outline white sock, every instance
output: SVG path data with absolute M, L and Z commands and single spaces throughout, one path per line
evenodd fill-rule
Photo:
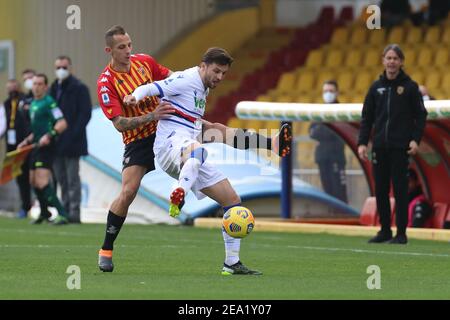
M 234 265 L 236 263 L 241 259 L 239 259 L 240 245 L 241 239 L 237 238 L 230 237 L 222 228 L 222 232 L 225 245 L 225 251 L 226 255 L 225 262 L 228 266 Z
M 190 158 L 184 163 L 179 175 L 179 180 L 178 185 L 184 189 L 186 193 L 189 191 L 197 179 L 201 162 L 196 158 Z

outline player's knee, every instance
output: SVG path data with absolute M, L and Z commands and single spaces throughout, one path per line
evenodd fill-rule
M 121 194 L 121 198 L 123 202 L 127 203 L 128 205 L 132 203 L 135 198 L 139 187 L 137 185 L 137 187 L 133 185 L 125 185 L 122 190 Z

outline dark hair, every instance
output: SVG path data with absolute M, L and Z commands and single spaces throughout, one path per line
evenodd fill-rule
M 44 78 L 45 85 L 48 85 L 48 76 L 47 78 L 46 74 L 42 73 L 37 73 L 39 74 L 35 74 L 35 77 L 39 77 Z
M 121 26 L 120 25 L 116 25 L 112 27 L 105 33 L 105 41 L 107 46 L 112 47 L 113 47 L 114 43 L 114 38 L 113 40 L 114 35 L 125 35 L 126 33 L 125 29 Z
M 58 56 L 56 60 L 67 60 L 69 63 L 69 65 L 72 65 L 72 62 L 70 57 L 65 55 L 62 55 Z
M 399 58 L 403 61 L 405 60 L 405 57 L 403 52 L 398 44 L 388 44 L 390 45 L 386 46 L 383 52 L 383 57 L 386 55 L 388 51 L 392 50 L 397 54 Z
M 327 84 L 332 85 L 336 88 L 336 92 L 337 91 L 339 90 L 337 81 L 335 80 L 328 80 L 324 82 L 323 85 Z
M 36 71 L 32 69 L 28 68 L 29 69 L 26 69 L 22 71 L 22 75 L 26 74 L 27 73 L 33 73 L 35 76 L 36 72 Z
M 215 63 L 219 65 L 226 65 L 231 66 L 232 62 L 233 64 L 233 59 L 228 52 L 224 49 L 217 47 L 212 47 L 207 50 L 203 56 L 201 61 L 207 64 L 210 64 Z

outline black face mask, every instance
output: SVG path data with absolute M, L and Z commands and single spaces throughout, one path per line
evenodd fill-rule
M 10 92 L 9 93 L 9 97 L 13 99 L 18 97 L 19 95 L 19 91 L 12 91 Z

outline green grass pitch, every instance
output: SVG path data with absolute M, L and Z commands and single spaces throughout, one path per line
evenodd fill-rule
M 255 232 L 241 242 L 241 259 L 245 264 L 264 272 L 264 276 L 222 276 L 220 272 L 224 256 L 224 246 L 220 230 L 204 229 L 185 226 L 145 225 L 125 225 L 116 241 L 114 256 L 115 269 L 113 273 L 101 273 L 97 266 L 97 252 L 103 240 L 105 226 L 100 224 L 59 226 L 45 225 L 35 226 L 26 221 L 0 217 L 0 299 L 179 299 L 183 300 L 202 299 L 210 300 L 229 299 L 282 300 L 313 299 L 450 299 L 450 243 L 410 239 L 409 245 L 367 244 L 367 238 L 314 234 Z M 80 289 L 68 290 L 66 283 L 71 274 L 65 272 L 71 264 L 80 267 Z M 368 290 L 367 283 L 372 274 L 366 271 L 370 265 L 379 265 L 381 289 Z

